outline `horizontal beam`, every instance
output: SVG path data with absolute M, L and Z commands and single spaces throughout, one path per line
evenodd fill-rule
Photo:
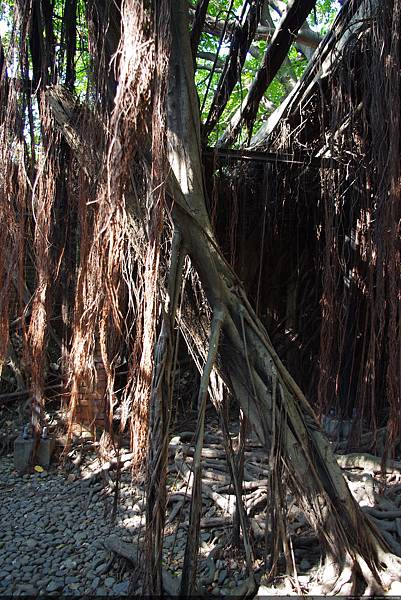
M 288 154 L 271 152 L 255 151 L 252 150 L 217 148 L 208 147 L 203 150 L 204 157 L 221 157 L 233 160 L 242 161 L 250 161 L 272 163 L 282 163 L 302 166 L 306 167 L 323 168 L 337 168 L 337 164 L 334 159 L 325 157 L 312 157 L 305 154 Z

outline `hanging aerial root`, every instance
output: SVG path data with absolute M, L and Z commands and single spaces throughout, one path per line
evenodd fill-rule
M 193 473 L 193 483 L 191 499 L 189 525 L 180 589 L 180 596 L 185 597 L 195 592 L 196 585 L 197 560 L 202 502 L 201 463 L 201 456 L 203 444 L 206 404 L 211 373 L 215 363 L 217 355 L 220 337 L 225 317 L 225 310 L 219 306 L 214 309 L 211 327 L 208 356 L 205 364 L 200 383 L 198 398 L 198 420 L 196 433 L 195 437 L 196 441 L 192 467 Z
M 174 328 L 180 292 L 182 285 L 185 253 L 180 232 L 174 228 L 172 243 L 170 266 L 168 278 L 168 291 L 162 317 L 161 329 L 156 346 L 150 403 L 146 466 L 147 470 L 146 493 L 147 498 L 146 517 L 146 544 L 145 551 L 146 561 L 144 577 L 145 583 L 144 587 L 145 593 L 160 595 L 165 584 L 163 579 L 162 566 L 163 537 L 167 502 L 166 497 L 166 483 L 171 412 L 172 412 L 174 355 L 176 342 Z

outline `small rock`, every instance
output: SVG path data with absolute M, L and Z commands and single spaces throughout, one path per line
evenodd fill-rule
M 107 577 L 104 581 L 104 585 L 107 587 L 112 587 L 115 583 L 115 578 L 113 577 Z
M 90 587 L 91 587 L 92 590 L 94 590 L 98 588 L 100 583 L 100 579 L 99 577 L 95 577 L 91 583 Z
M 16 586 L 15 593 L 17 595 L 28 595 L 33 596 L 36 594 L 36 590 L 34 586 L 30 584 L 19 584 Z
M 226 579 L 228 574 L 226 569 L 224 569 L 220 571 L 218 577 L 218 584 L 221 585 L 222 585 L 225 580 Z
M 95 572 L 96 574 L 100 575 L 106 572 L 108 568 L 108 564 L 106 563 L 102 563 L 96 567 Z
M 70 583 L 68 587 L 72 590 L 77 590 L 81 587 L 80 584 L 81 583 Z
M 122 582 L 115 584 L 112 589 L 113 593 L 117 595 L 123 595 L 127 593 L 128 593 L 129 583 L 128 581 L 122 581 Z
M 92 566 L 94 569 L 105 562 L 106 558 L 107 557 L 103 554 L 99 554 L 94 557 L 92 562 Z
M 100 587 L 95 590 L 96 595 L 103 596 L 109 595 L 108 594 L 108 590 L 104 587 Z
M 51 580 L 46 587 L 46 592 L 50 593 L 55 592 L 61 590 L 64 586 L 64 582 L 61 580 Z

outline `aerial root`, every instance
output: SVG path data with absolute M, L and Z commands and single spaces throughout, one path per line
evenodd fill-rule
M 384 591 L 383 586 L 383 582 L 378 578 L 379 574 L 375 575 L 362 556 L 358 554 L 356 557 L 356 562 L 361 572 L 362 576 L 366 583 L 366 588 L 363 595 L 366 596 L 383 595 Z
M 338 594 L 351 594 L 354 592 L 356 581 L 355 571 L 353 562 L 349 554 L 347 553 L 342 565 L 339 565 L 338 561 L 331 556 L 327 556 L 320 577 L 320 586 L 323 594 L 337 595 Z
M 397 582 L 400 580 L 401 566 L 401 558 L 387 551 L 380 547 L 378 553 L 378 558 L 381 569 L 380 575 L 382 583 L 383 589 L 388 589 L 393 582 Z

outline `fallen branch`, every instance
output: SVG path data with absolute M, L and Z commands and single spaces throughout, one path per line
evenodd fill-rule
M 135 544 L 123 542 L 118 536 L 113 534 L 104 540 L 103 544 L 106 549 L 126 559 L 136 566 L 139 565 L 141 554 L 137 545 Z M 164 590 L 171 596 L 176 596 L 178 593 L 180 578 L 174 578 L 166 569 L 162 569 L 162 573 Z
M 251 481 L 244 481 L 242 484 L 242 490 L 244 491 L 248 491 L 255 490 L 260 488 L 262 489 L 266 489 L 268 485 L 269 481 L 268 479 L 259 479 L 261 480 Z M 232 489 L 232 485 L 226 485 L 228 486 L 223 486 L 219 488 L 219 492 L 221 493 L 228 492 Z
M 380 473 L 382 470 L 382 458 L 370 454 L 366 454 L 352 453 L 354 454 L 342 455 L 336 455 L 336 460 L 340 467 L 345 469 L 358 468 L 376 473 Z M 401 462 L 391 460 L 387 460 L 384 471 L 388 474 L 396 474 L 401 473 Z
M 401 510 L 385 511 L 378 510 L 374 508 L 370 507 L 363 507 L 364 510 L 371 516 L 378 520 L 388 519 L 392 519 L 401 518 Z
M 210 518 L 202 518 L 200 521 L 200 529 L 217 528 L 231 526 L 232 524 L 232 517 L 212 517 Z M 187 520 L 180 523 L 178 527 L 189 527 L 189 521 Z

